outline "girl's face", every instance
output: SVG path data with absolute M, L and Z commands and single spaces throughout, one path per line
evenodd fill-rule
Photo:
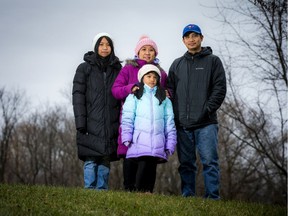
M 151 88 L 155 87 L 157 84 L 158 75 L 155 72 L 151 71 L 144 75 L 143 80 L 144 84 L 148 85 Z
M 149 45 L 146 45 L 142 47 L 141 48 L 139 51 L 138 55 L 139 59 L 144 60 L 148 63 L 149 63 L 153 62 L 156 56 L 156 53 L 153 47 Z
M 106 57 L 110 55 L 111 54 L 111 50 L 112 50 L 110 45 L 106 38 L 104 37 L 103 37 L 99 45 L 98 50 L 98 55 L 105 58 Z

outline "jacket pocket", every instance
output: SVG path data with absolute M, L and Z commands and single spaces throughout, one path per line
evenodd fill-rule
M 138 143 L 141 132 L 135 131 L 137 132 L 134 131 L 132 142 L 132 145 L 134 143 Z

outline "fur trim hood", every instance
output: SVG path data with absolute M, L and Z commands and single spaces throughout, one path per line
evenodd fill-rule
M 140 61 L 144 61 L 145 60 L 136 59 L 126 59 L 125 64 L 127 65 L 131 65 L 135 67 L 141 67 L 142 65 L 141 63 L 141 65 L 137 62 L 140 60 Z M 164 69 L 157 63 L 156 65 L 154 62 L 153 66 L 154 64 L 160 71 L 164 71 Z

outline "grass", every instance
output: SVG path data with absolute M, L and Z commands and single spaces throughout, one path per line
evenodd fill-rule
M 264 215 L 271 216 L 287 216 L 287 210 L 285 207 L 242 202 L 236 201 L 221 201 L 205 200 L 201 198 L 183 198 L 179 196 L 167 196 L 156 194 L 128 193 L 121 191 L 97 191 L 78 188 L 74 188 L 39 186 L 15 185 L 0 184 L 0 216 L 13 215 L 75 215 L 79 216 L 83 215 L 110 216 L 140 216 L 145 215 L 154 216 L 167 216 L 171 215 L 184 216 L 188 215 L 203 216 L 215 215 L 224 216 L 250 216 Z

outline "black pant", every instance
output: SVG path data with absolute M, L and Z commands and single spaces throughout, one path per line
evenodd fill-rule
M 131 191 L 150 192 L 152 193 L 153 191 L 156 179 L 157 159 L 158 158 L 146 156 L 148 157 L 144 157 L 134 158 L 124 159 L 123 163 L 124 183 L 125 190 Z

